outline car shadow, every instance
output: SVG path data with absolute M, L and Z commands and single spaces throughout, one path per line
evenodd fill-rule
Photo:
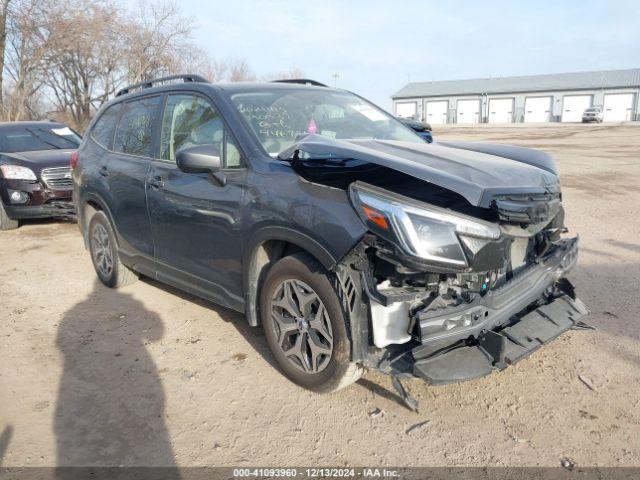
M 238 312 L 231 310 L 155 280 L 147 277 L 140 278 L 146 283 L 178 297 L 184 300 L 192 302 L 215 313 L 224 321 L 232 324 L 236 329 L 244 338 L 264 359 L 273 368 L 280 370 L 270 351 L 263 332 L 262 327 L 253 327 L 249 325 L 244 315 Z M 376 395 L 391 400 L 404 407 L 405 403 L 401 396 L 381 385 L 362 378 L 356 383 L 369 390 Z
M 54 217 L 46 217 L 48 218 L 25 219 L 20 220 L 20 227 L 27 226 L 42 226 L 62 224 L 77 224 L 76 220 Z
M 392 401 L 396 403 L 403 408 L 407 408 L 403 398 L 398 394 L 377 383 L 375 383 L 365 378 L 361 378 L 355 383 L 358 385 L 370 391 L 376 396 Z M 405 389 L 407 386 L 405 383 Z
M 268 364 L 274 368 L 279 369 L 269 349 L 263 332 L 262 327 L 254 327 L 250 326 L 244 314 L 237 312 L 168 285 L 147 277 L 141 277 L 141 280 L 147 283 L 168 293 L 212 311 L 224 321 L 233 325 L 235 328 L 251 346 L 254 350 L 258 352 Z
M 3 461 L 7 451 L 13 433 L 13 429 L 12 425 L 7 425 L 3 430 L 0 436 L 0 467 L 2 467 Z
M 150 466 L 175 467 L 176 463 L 165 421 L 165 394 L 157 368 L 146 346 L 161 339 L 165 330 L 158 315 L 146 309 L 141 302 L 120 291 L 104 287 L 96 280 L 93 290 L 84 301 L 77 304 L 65 313 L 58 326 L 56 344 L 63 357 L 63 372 L 60 380 L 54 418 L 54 430 L 56 438 L 58 475 L 66 475 L 63 467 L 78 466 L 106 467 L 119 466 Z M 180 478 L 176 468 L 164 470 L 165 478 Z

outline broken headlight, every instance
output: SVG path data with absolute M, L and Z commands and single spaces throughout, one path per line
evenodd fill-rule
M 400 246 L 405 253 L 430 261 L 463 267 L 469 265 L 458 235 L 492 241 L 500 238 L 500 231 L 497 225 L 404 197 L 389 192 L 357 181 L 350 188 L 351 199 L 360 217 L 373 232 Z

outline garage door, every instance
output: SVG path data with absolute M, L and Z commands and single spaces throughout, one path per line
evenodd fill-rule
M 525 100 L 525 111 L 524 120 L 526 123 L 549 122 L 551 115 L 551 103 L 552 97 L 549 96 L 545 97 L 527 97 Z
M 604 121 L 628 121 L 632 120 L 632 111 L 634 100 L 634 93 L 628 94 L 605 94 L 604 99 Z
M 457 100 L 457 124 L 474 124 L 479 123 L 480 115 L 480 100 L 473 99 L 475 100 Z
M 592 106 L 592 95 L 572 95 L 570 96 L 564 96 L 563 99 L 562 122 L 581 122 L 584 110 Z
M 426 121 L 432 125 L 437 124 L 447 124 L 448 101 L 444 100 L 445 101 L 427 101 L 425 111 L 426 109 Z
M 513 112 L 514 98 L 501 98 L 499 99 L 489 99 L 489 123 L 513 123 Z
M 396 116 L 406 118 L 415 116 L 417 112 L 417 102 L 401 102 L 396 104 Z

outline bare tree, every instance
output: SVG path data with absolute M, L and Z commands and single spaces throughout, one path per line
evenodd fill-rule
M 178 71 L 200 74 L 211 82 L 230 82 L 253 81 L 257 79 L 257 77 L 250 68 L 245 60 L 241 59 L 217 59 L 211 56 L 204 50 L 193 45 L 187 54 L 182 57 L 182 61 L 177 65 Z
M 6 88 L 7 94 L 4 100 L 4 115 L 7 120 L 18 120 L 37 116 L 40 108 L 41 92 L 45 70 L 45 64 L 44 60 L 50 43 L 50 33 L 47 28 L 42 0 L 16 0 L 13 4 L 14 8 L 10 12 L 7 24 L 8 41 L 6 46 L 5 69 L 7 76 Z
M 182 15 L 176 0 L 140 0 L 134 15 L 123 9 L 119 0 L 0 0 L 0 115 L 11 120 L 42 117 L 43 112 L 51 112 L 80 130 L 84 129 L 97 109 L 122 86 L 174 73 L 198 73 L 215 82 L 256 80 L 256 76 L 244 59 L 221 60 L 214 58 L 191 41 L 192 20 Z M 277 77 L 299 76 L 298 71 L 292 70 Z
M 52 40 L 49 44 L 46 57 L 47 71 L 45 82 L 56 110 L 69 112 L 74 126 L 80 129 L 85 127 L 93 114 L 121 84 L 123 79 L 122 67 L 123 25 L 117 6 L 113 0 L 56 0 L 57 8 L 48 10 L 47 24 Z
M 127 47 L 126 52 L 126 77 L 129 82 L 136 83 L 153 78 L 176 73 L 183 67 L 185 57 L 191 57 L 193 48 L 189 41 L 191 32 L 194 27 L 191 20 L 182 16 L 177 4 L 172 0 L 161 0 L 155 3 L 142 0 L 139 4 L 134 18 L 138 19 L 125 29 Z
M 6 46 L 7 30 L 7 25 L 8 11 L 11 1 L 12 0 L 0 0 L 0 114 L 4 114 L 3 80 L 4 62 Z
M 264 78 L 266 80 L 275 80 L 294 79 L 298 79 L 305 78 L 305 74 L 304 71 L 297 67 L 293 67 L 286 71 L 280 71 L 276 73 L 272 74 L 265 75 Z
M 229 66 L 227 62 L 213 58 L 203 49 L 196 46 L 190 48 L 182 58 L 182 64 L 178 67 L 180 71 L 185 72 L 198 74 L 212 82 L 221 82 L 226 80 L 229 72 Z
M 231 60 L 229 65 L 229 69 L 228 80 L 231 82 L 252 81 L 256 81 L 256 76 L 251 70 L 245 60 Z

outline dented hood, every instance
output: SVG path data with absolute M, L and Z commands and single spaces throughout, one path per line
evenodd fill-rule
M 415 143 L 369 139 L 363 140 L 336 140 L 313 133 L 302 138 L 294 145 L 279 154 L 280 159 L 293 159 L 303 151 L 312 159 L 354 159 L 387 167 L 450 190 L 463 196 L 471 205 L 488 208 L 495 197 L 508 194 L 541 194 L 559 191 L 559 181 L 551 157 L 541 152 L 523 148 L 484 144 L 461 144 Z

